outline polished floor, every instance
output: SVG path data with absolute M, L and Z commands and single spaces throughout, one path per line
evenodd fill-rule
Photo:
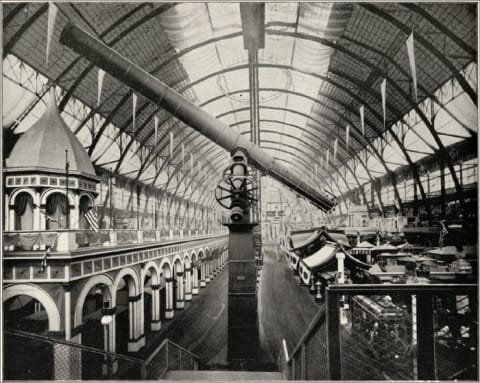
M 277 246 L 264 246 L 264 264 L 260 273 L 258 296 L 260 351 L 260 363 L 264 371 L 278 371 L 276 363 L 283 339 L 285 339 L 289 350 L 293 350 L 295 346 L 319 308 L 305 286 L 300 286 L 298 277 L 294 277 L 284 258 L 278 251 Z M 227 304 L 228 266 L 216 278 L 200 291 L 200 295 L 194 297 L 192 301 L 187 303 L 184 310 L 176 311 L 174 319 L 164 323 L 164 328 L 147 347 L 147 354 L 159 339 L 168 338 L 197 354 L 201 360 L 200 367 L 204 369 L 227 369 Z

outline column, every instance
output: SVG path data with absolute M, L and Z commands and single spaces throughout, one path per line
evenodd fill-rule
M 173 278 L 165 278 L 166 286 L 166 300 L 165 317 L 166 319 L 170 319 L 174 317 L 174 310 L 173 303 L 174 305 L 173 288 Z
M 205 278 L 206 270 L 206 262 L 204 261 L 202 261 L 200 271 L 201 269 L 201 275 L 200 286 L 201 288 L 206 286 L 206 276 Z
M 129 312 L 129 331 L 128 352 L 138 352 L 145 344 L 145 336 L 143 332 L 142 332 L 144 316 L 143 313 L 143 295 L 139 294 L 128 298 L 129 302 L 128 308 Z
M 189 268 L 185 268 L 185 301 L 191 301 L 192 299 L 192 269 L 191 267 Z
M 182 309 L 184 308 L 185 296 L 184 283 L 184 279 L 183 272 L 177 272 L 176 274 L 177 278 L 176 299 L 176 303 L 175 308 L 178 309 Z
M 15 213 L 14 208 L 7 205 L 8 213 L 8 221 L 10 226 L 9 229 L 10 231 L 14 231 L 15 229 Z
M 215 258 L 212 258 L 209 262 L 209 272 L 210 280 L 213 280 L 215 275 Z
M 82 378 L 81 373 L 81 353 L 80 348 L 76 348 L 71 346 L 55 343 L 54 344 L 54 380 L 78 380 Z M 76 339 L 72 339 L 71 318 L 71 295 L 70 286 L 67 284 L 64 288 L 64 312 L 65 340 L 71 342 L 80 343 L 80 335 L 77 336 Z
M 160 285 L 151 285 L 152 294 L 151 303 L 152 314 L 151 329 L 153 331 L 159 331 L 161 328 L 161 323 L 160 310 L 161 306 L 160 297 Z
M 192 276 L 193 282 L 192 291 L 192 295 L 198 295 L 199 291 L 199 286 L 198 273 L 198 269 L 194 267 L 192 270 L 193 275 Z
M 102 309 L 102 318 L 107 317 L 110 319 L 102 323 L 104 338 L 104 351 L 109 352 L 115 352 L 116 348 L 116 341 L 115 343 L 116 331 L 115 325 L 116 323 L 116 308 L 112 308 L 108 309 Z M 118 369 L 118 360 L 112 357 L 104 356 L 104 361 L 102 367 L 102 375 L 106 377 L 111 377 Z
M 210 274 L 210 259 L 206 259 L 205 262 L 205 282 L 208 283 L 209 283 L 211 279 Z

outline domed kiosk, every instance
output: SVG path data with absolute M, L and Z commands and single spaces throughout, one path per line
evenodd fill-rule
M 5 204 L 7 208 L 5 227 L 10 231 L 36 231 L 74 229 L 88 229 L 89 225 L 84 214 L 93 207 L 98 181 L 94 168 L 86 151 L 60 115 L 55 98 L 55 89 L 51 88 L 46 110 L 40 119 L 20 137 L 6 162 L 5 173 L 6 197 Z

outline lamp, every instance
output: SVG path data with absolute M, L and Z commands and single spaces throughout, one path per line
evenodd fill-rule
M 103 315 L 101 318 L 101 324 L 105 326 L 107 326 L 112 323 L 113 319 L 114 318 L 110 315 Z

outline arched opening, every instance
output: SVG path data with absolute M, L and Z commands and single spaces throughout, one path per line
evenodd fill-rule
M 14 229 L 17 230 L 25 230 L 23 231 L 33 230 L 34 204 L 32 196 L 26 192 L 21 192 L 16 196 L 14 206 L 14 213 L 15 211 L 14 220 Z
M 45 226 L 47 230 L 67 229 L 67 214 L 68 210 L 67 205 L 67 199 L 65 195 L 60 193 L 52 193 L 47 197 L 46 204 L 46 224 Z
M 161 312 L 160 310 L 161 319 L 169 319 L 173 318 L 174 314 L 174 286 L 172 274 L 172 268 L 168 262 L 164 262 L 160 267 L 161 271 L 160 276 L 161 285 L 160 296 Z M 164 287 L 162 286 L 164 283 Z
M 4 379 L 28 380 L 35 379 L 49 380 L 53 378 L 54 355 L 52 344 L 29 337 L 28 333 L 43 335 L 47 335 L 48 331 L 60 331 L 60 317 L 55 303 L 48 293 L 38 287 L 27 285 L 13 285 L 5 288 L 3 295 L 4 335 Z M 20 336 L 7 330 L 20 331 L 27 336 Z
M 199 287 L 205 287 L 206 285 L 206 279 L 205 281 L 206 275 L 206 258 L 205 254 L 203 250 L 200 250 L 198 256 L 198 260 L 197 273 L 199 281 Z
M 192 299 L 192 290 L 193 286 L 192 277 L 192 266 L 191 262 L 190 257 L 187 253 L 184 257 L 183 261 L 184 275 L 184 284 L 185 288 L 184 291 L 185 301 L 191 301 Z
M 115 317 L 115 334 L 116 352 L 125 354 L 132 351 L 128 344 L 137 341 L 136 325 L 135 322 L 138 319 L 136 315 L 137 311 L 135 307 L 138 305 L 138 300 L 139 296 L 137 294 L 136 282 L 133 276 L 129 274 L 125 274 L 119 278 L 114 286 L 116 288 L 115 299 L 116 314 Z
M 79 229 L 83 230 L 90 229 L 90 226 L 85 216 L 86 213 L 93 207 L 91 199 L 88 196 L 84 195 L 80 198 L 79 205 Z
M 112 335 L 113 329 L 107 333 L 101 322 L 102 317 L 104 314 L 104 310 L 111 308 L 111 292 L 108 286 L 102 283 L 97 283 L 89 289 L 83 301 L 83 305 L 81 309 L 81 321 L 83 325 L 81 331 L 81 341 L 82 345 L 108 351 L 113 351 L 113 342 L 109 339 Z M 102 355 L 84 351 L 82 353 L 82 379 L 93 379 L 102 377 L 103 372 L 104 359 Z
M 192 295 L 196 295 L 198 294 L 200 275 L 200 263 L 199 263 L 197 255 L 193 252 L 191 256 L 191 260 L 192 286 Z
M 160 330 L 161 326 L 161 307 L 160 290 L 161 286 L 160 281 L 160 276 L 154 263 L 150 263 L 145 266 L 143 283 L 144 291 L 143 297 L 144 301 L 144 326 L 146 336 L 148 340 L 150 332 Z
M 182 262 L 180 258 L 177 258 L 174 263 L 174 280 L 173 287 L 174 291 L 175 303 L 174 307 L 177 309 L 184 309 L 185 296 L 184 271 Z

